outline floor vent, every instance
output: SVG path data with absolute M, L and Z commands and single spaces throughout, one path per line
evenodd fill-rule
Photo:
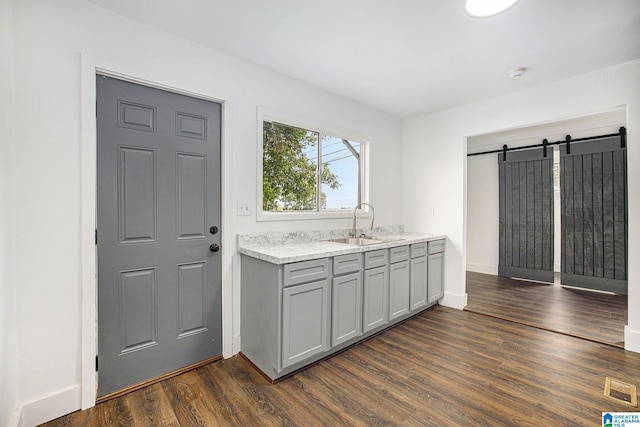
M 625 403 L 634 407 L 637 407 L 637 390 L 636 386 L 619 380 L 608 377 L 606 377 L 605 384 L 604 395 Z

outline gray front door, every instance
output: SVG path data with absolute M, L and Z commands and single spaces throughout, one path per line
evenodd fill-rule
M 97 81 L 97 206 L 99 396 L 152 379 L 221 354 L 221 258 L 214 245 L 220 245 L 220 158 L 221 106 L 216 103 L 98 75 Z

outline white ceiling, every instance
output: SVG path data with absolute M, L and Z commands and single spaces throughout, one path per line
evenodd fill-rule
M 219 50 L 331 92 L 403 118 L 445 109 L 509 93 L 640 58 L 640 0 L 522 0 L 501 15 L 483 19 L 472 18 L 463 12 L 464 0 L 86 0 L 112 11 L 193 41 Z M 508 79 L 508 71 L 516 67 L 527 67 L 527 73 L 519 80 Z
M 626 108 L 619 108 L 605 112 L 524 127 L 469 137 L 467 141 L 467 150 L 468 154 L 478 153 L 491 150 L 500 150 L 505 143 L 511 148 L 528 145 L 541 144 L 545 138 L 550 142 L 564 141 L 568 134 L 574 139 L 619 133 L 620 127 L 626 125 Z

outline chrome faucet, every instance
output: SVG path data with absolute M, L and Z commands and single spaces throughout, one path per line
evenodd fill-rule
M 374 216 L 374 214 L 375 210 L 373 206 L 368 203 L 364 202 L 362 202 L 357 205 L 354 210 L 353 217 L 353 222 L 352 229 L 349 234 L 350 237 L 356 237 L 356 224 L 357 218 L 356 214 L 358 209 L 362 206 L 365 205 L 371 208 L 371 218 L 370 229 L 371 235 L 373 234 Z

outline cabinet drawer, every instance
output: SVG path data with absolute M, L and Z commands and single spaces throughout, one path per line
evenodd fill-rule
M 368 252 L 365 253 L 364 269 L 368 269 L 382 266 L 386 266 L 388 264 L 389 256 L 389 252 L 386 248 L 381 250 L 377 250 Z
M 284 287 L 323 279 L 328 277 L 329 265 L 329 261 L 328 257 L 323 259 L 306 261 L 284 265 Z
M 349 254 L 337 256 L 333 258 L 333 275 L 339 275 L 354 272 L 359 272 L 362 268 L 362 260 L 363 258 L 361 253 L 354 254 Z
M 441 240 L 437 240 L 428 242 L 428 252 L 429 254 L 433 254 L 437 253 L 444 252 L 445 248 L 445 240 L 443 239 Z
M 403 261 L 408 259 L 409 257 L 409 246 L 402 246 L 398 247 L 390 248 L 390 263 L 394 263 Z
M 427 255 L 427 242 L 422 242 L 424 243 L 416 243 L 411 245 L 411 258 L 414 258 Z

